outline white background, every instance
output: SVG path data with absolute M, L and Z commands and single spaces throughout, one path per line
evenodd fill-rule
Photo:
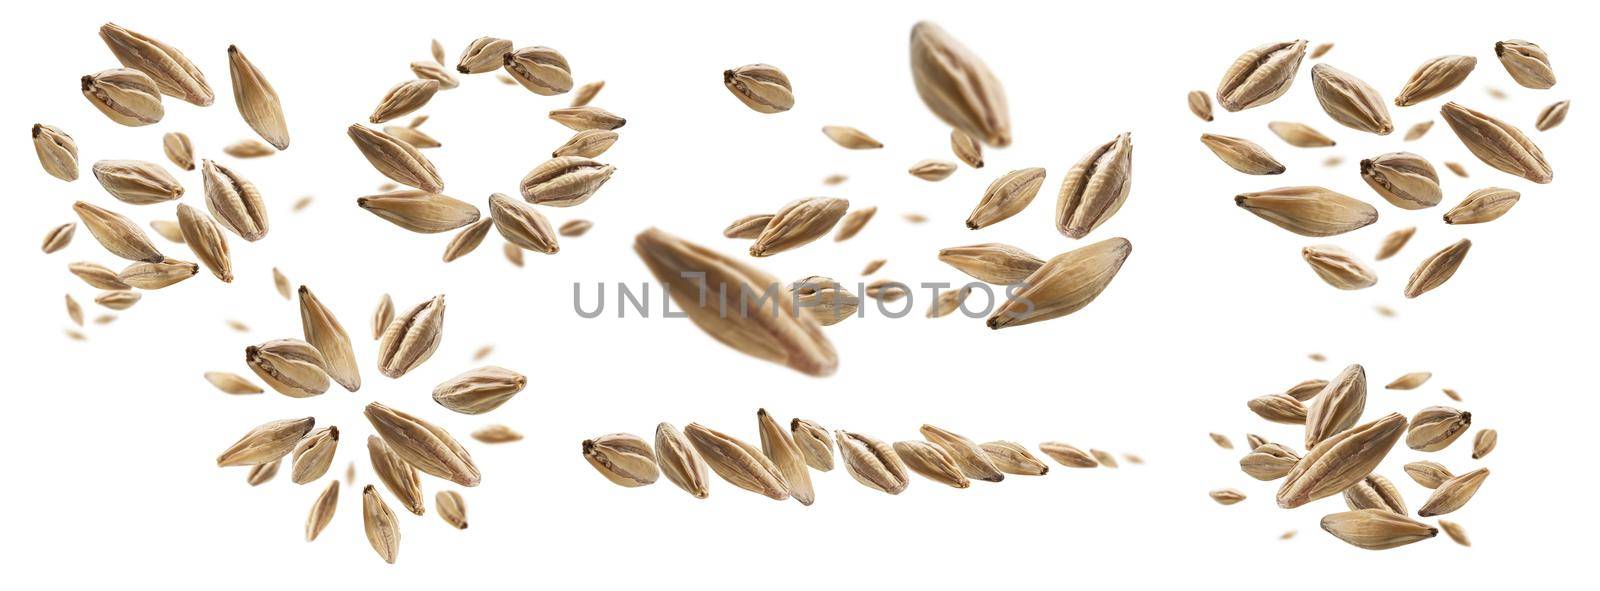
M 7 311 L 3 573 L 21 588 L 146 580 L 179 587 L 283 588 L 288 585 L 748 588 L 921 587 L 1308 586 L 1456 584 L 1467 588 L 1573 577 L 1592 559 L 1592 420 L 1593 240 L 1595 214 L 1591 104 L 1597 52 L 1584 10 L 1543 3 L 1185 3 L 1180 5 L 955 3 L 664 4 L 413 2 L 224 5 L 82 2 L 45 4 L 0 24 L 10 60 L 5 112 Z M 818 380 L 732 352 L 680 319 L 581 319 L 572 312 L 572 283 L 648 281 L 630 241 L 652 225 L 739 257 L 747 243 L 720 238 L 727 222 L 807 195 L 835 195 L 880 212 L 855 240 L 820 242 L 755 263 L 783 279 L 823 274 L 854 285 L 868 259 L 890 259 L 878 276 L 912 283 L 966 279 L 934 258 L 938 248 L 992 241 L 1014 244 L 1046 258 L 1080 245 L 1052 229 L 1053 195 L 1069 165 L 1121 131 L 1133 132 L 1135 183 L 1125 208 L 1089 238 L 1128 237 L 1132 258 L 1099 300 L 1069 318 L 994 333 L 972 318 L 921 319 L 925 293 L 910 319 L 855 318 L 826 330 L 841 356 L 838 375 Z M 552 220 L 593 219 L 594 230 L 517 270 L 502 259 L 498 235 L 465 260 L 440 262 L 449 235 L 414 235 L 355 207 L 383 182 L 344 136 L 439 38 L 451 57 L 482 34 L 563 51 L 578 82 L 607 81 L 595 104 L 629 119 L 605 160 L 620 170 L 590 203 L 545 211 Z M 1321 515 L 1345 509 L 1337 497 L 1285 512 L 1271 502 L 1277 485 L 1253 481 L 1236 467 L 1247 431 L 1293 445 L 1301 431 L 1254 418 L 1244 401 L 1309 378 L 1328 378 L 1353 361 L 1369 370 L 1368 417 L 1448 403 L 1439 388 L 1460 390 L 1476 427 L 1497 427 L 1502 444 L 1484 463 L 1468 459 L 1469 437 L 1437 455 L 1399 448 L 1379 471 L 1398 483 L 1414 511 L 1427 497 L 1398 467 L 1427 457 L 1460 472 L 1491 465 L 1494 474 L 1468 507 L 1447 517 L 1469 530 L 1471 549 L 1442 537 L 1380 554 L 1352 548 L 1317 529 Z M 895 441 L 932 422 L 980 440 L 1056 441 L 1144 456 L 1145 466 L 1069 471 L 953 490 L 919 478 L 898 498 L 860 487 L 841 470 L 815 475 L 816 505 L 773 502 L 716 480 L 711 498 L 697 501 L 665 482 L 630 490 L 605 482 L 579 456 L 582 439 L 620 430 L 650 437 L 657 422 L 701 422 L 754 442 L 757 407 Z M 271 233 L 257 244 L 230 237 L 237 281 L 226 286 L 203 272 L 69 341 L 61 293 L 70 293 L 95 317 L 94 292 L 64 269 L 76 259 L 122 267 L 81 228 L 68 250 L 45 256 L 37 248 L 47 228 L 73 220 L 71 202 L 86 200 L 146 221 L 175 218 L 174 205 L 126 206 L 103 193 L 88 170 L 99 159 L 147 159 L 180 173 L 189 205 L 204 203 L 200 177 L 165 163 L 159 138 L 173 129 L 259 185 L 270 205 Z M 1304 64 L 1291 92 L 1272 105 L 1202 123 L 1184 108 L 1187 90 L 1210 90 L 1239 52 L 1293 37 L 1338 44 L 1323 60 L 1365 79 L 1389 100 L 1419 63 L 1442 54 L 1476 55 L 1478 70 L 1448 97 L 1521 126 L 1546 152 L 1556 182 L 1538 187 L 1478 163 L 1441 122 L 1420 142 L 1402 143 L 1404 129 L 1436 116 L 1443 99 L 1393 111 L 1397 134 L 1382 138 L 1338 127 L 1317 108 Z M 400 562 L 386 566 L 368 547 L 359 522 L 359 487 L 369 481 L 361 407 L 373 399 L 427 417 L 466 441 L 485 478 L 465 492 L 471 529 L 450 530 L 432 507 L 442 481 L 426 477 L 427 516 L 401 512 Z M 539 97 L 483 73 L 434 98 L 425 129 L 445 145 L 429 152 L 452 195 L 483 206 L 490 192 L 516 193 L 518 179 L 571 133 L 544 116 L 571 97 Z M 904 172 L 921 158 L 950 159 L 946 130 L 917 99 L 907 69 L 907 31 L 919 19 L 934 19 L 984 58 L 1007 87 L 1016 143 L 936 184 Z M 356 338 L 365 387 L 309 399 L 224 396 L 200 378 L 209 369 L 248 374 L 244 346 L 301 333 L 296 306 L 272 291 L 271 267 L 314 289 Z M 108 19 L 181 48 L 206 73 L 218 100 L 203 110 L 170 98 L 160 124 L 126 129 L 101 116 L 77 93 L 78 76 L 117 65 L 95 32 Z M 216 469 L 215 455 L 257 423 L 306 415 L 344 434 L 332 475 L 359 465 L 332 524 L 314 544 L 302 541 L 303 518 L 322 484 L 245 486 L 243 469 Z M 1379 223 L 1326 241 L 1295 236 L 1234 207 L 1234 193 L 1300 184 L 1320 184 L 1375 204 Z M 376 373 L 368 317 L 383 292 L 402 310 L 440 292 L 449 296 L 445 340 L 430 362 L 398 381 Z M 234 109 L 224 49 L 236 42 L 279 90 L 294 139 L 287 153 L 245 162 L 220 154 L 222 145 L 253 136 Z M 1389 206 L 1358 179 L 1358 160 L 1405 148 L 1439 165 L 1446 202 L 1416 213 Z M 434 384 L 475 366 L 471 354 L 493 343 L 491 362 L 528 374 L 528 390 L 489 416 L 454 415 L 428 399 Z M 1369 258 L 1386 232 L 1412 224 L 1421 229 L 1369 290 L 1342 293 L 1320 282 L 1299 258 L 1300 246 L 1329 241 Z M 978 232 L 961 224 L 987 184 L 1006 170 L 1047 167 L 1045 190 L 1024 214 Z M 756 115 L 721 87 L 721 70 L 758 61 L 778 65 L 792 78 L 798 105 L 782 115 Z M 1548 49 L 1561 82 L 1546 92 L 1518 88 L 1491 54 L 1494 41 L 1525 37 Z M 79 143 L 83 178 L 68 185 L 41 173 L 23 131 L 37 120 L 66 129 Z M 1228 170 L 1196 140 L 1205 131 L 1253 138 L 1289 166 L 1282 177 L 1250 177 Z M 1463 236 L 1476 244 L 1454 280 L 1414 301 L 1399 295 L 1417 261 Z M 1524 191 L 1511 214 L 1488 225 L 1448 227 L 1438 217 L 1473 189 L 1494 185 Z M 1338 140 L 1334 149 L 1292 149 L 1266 131 L 1269 120 L 1305 121 Z M 855 125 L 888 144 L 879 151 L 843 151 L 817 132 L 825 124 Z M 498 421 L 528 436 L 497 448 L 466 439 L 471 430 Z M 1575 98 L 1570 121 L 1547 133 L 1532 130 L 1539 109 Z M 1436 374 L 1422 389 L 1399 393 L 1380 386 L 1410 370 Z M 1226 508 L 1206 497 L 1214 487 L 1238 487 L 1250 499 Z M 1224 452 L 1208 442 L 1208 431 L 1228 433 L 1240 448 Z M 1469 180 L 1445 172 L 1443 161 L 1465 163 Z M 161 243 L 168 255 L 193 260 L 186 247 Z M 301 195 L 317 197 L 305 212 L 289 211 Z M 835 172 L 851 178 L 838 188 L 820 182 Z

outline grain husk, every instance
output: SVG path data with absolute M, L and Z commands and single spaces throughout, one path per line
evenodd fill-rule
M 1336 145 L 1335 141 L 1307 125 L 1295 122 L 1272 121 L 1268 125 L 1269 129 L 1281 139 L 1292 146 L 1309 148 L 1322 147 L 1330 147 Z
M 989 460 L 988 456 L 978 444 L 960 435 L 932 425 L 923 424 L 919 431 L 927 440 L 945 451 L 962 474 L 970 478 L 992 482 L 1001 482 L 1005 475 Z
M 387 92 L 369 117 L 369 123 L 380 124 L 414 112 L 427 104 L 440 88 L 439 82 L 431 79 L 414 79 L 402 82 L 394 86 Z
M 617 433 L 586 440 L 582 444 L 583 457 L 604 477 L 617 485 L 632 488 L 653 484 L 660 476 L 655 456 L 647 442 L 633 434 Z
M 348 391 L 354 392 L 360 389 L 361 382 L 352 344 L 345 330 L 331 311 L 303 284 L 298 290 L 300 313 L 304 338 L 322 355 L 328 375 Z
M 113 254 L 129 260 L 155 263 L 161 261 L 165 258 L 137 225 L 125 216 L 83 201 L 78 201 L 73 205 L 73 209 L 85 226 L 101 245 Z
M 444 262 L 451 262 L 474 251 L 481 243 L 493 226 L 493 218 L 484 218 L 468 225 L 455 235 L 447 245 L 442 257 Z
M 1305 438 L 1305 448 L 1314 449 L 1317 444 L 1355 425 L 1365 410 L 1367 395 L 1367 380 L 1364 368 L 1358 364 L 1348 366 L 1329 382 L 1313 400 L 1307 411 Z
M 1512 78 L 1521 86 L 1533 89 L 1549 89 L 1557 82 L 1547 53 L 1537 45 L 1527 41 L 1513 39 L 1495 43 L 1495 54 Z
M 359 207 L 402 228 L 419 233 L 440 233 L 464 227 L 480 219 L 480 211 L 471 204 L 449 196 L 420 190 L 400 190 L 386 193 L 361 197 L 355 201 Z
M 966 227 L 974 230 L 984 228 L 1014 216 L 1027 207 L 1036 196 L 1046 176 L 1045 168 L 1026 168 L 1012 171 L 998 178 L 989 185 L 979 202 L 972 211 L 966 221 Z
M 252 429 L 218 456 L 217 463 L 218 467 L 239 466 L 250 466 L 276 461 L 290 452 L 303 436 L 309 433 L 315 422 L 312 417 L 298 419 L 288 419 L 267 422 Z
M 788 486 L 790 496 L 803 505 L 810 506 L 814 501 L 815 495 L 809 475 L 809 468 L 799 447 L 793 440 L 788 432 L 764 409 L 759 409 L 757 414 L 759 434 L 762 452 L 772 463 Z
M 395 497 L 401 506 L 415 515 L 422 515 L 425 511 L 420 479 L 417 469 L 392 450 L 382 438 L 376 435 L 370 435 L 367 440 L 367 447 L 370 463 L 376 476 Z
M 1440 114 L 1466 147 L 1483 162 L 1496 169 L 1541 184 L 1549 183 L 1553 178 L 1553 172 L 1540 149 L 1516 127 L 1482 113 L 1452 102 L 1443 106 Z
M 1484 223 L 1495 220 L 1506 214 L 1520 199 L 1520 193 L 1514 190 L 1496 187 L 1489 187 L 1474 191 L 1460 203 L 1444 214 L 1443 218 L 1446 224 L 1459 225 Z
M 910 37 L 911 69 L 914 86 L 926 106 L 945 123 L 992 147 L 1006 147 L 1012 140 L 1008 106 L 1002 85 L 981 59 L 937 25 L 924 20 L 913 27 Z
M 581 131 L 595 129 L 614 130 L 626 125 L 626 119 L 595 106 L 587 105 L 580 107 L 571 107 L 552 110 L 548 115 L 550 119 L 574 131 Z
M 314 541 L 331 521 L 336 511 L 338 503 L 339 480 L 332 480 L 314 502 L 308 515 L 305 527 L 306 542 Z M 253 469 L 252 475 L 256 474 Z
M 1056 256 L 1041 266 L 1023 281 L 1024 286 L 1003 304 L 987 319 L 986 324 L 992 329 L 1025 325 L 1066 316 L 1085 307 L 1100 295 L 1116 275 L 1131 252 L 1131 242 L 1119 237 L 1105 240 Z
M 692 423 L 684 428 L 685 436 L 712 470 L 728 482 L 742 489 L 780 501 L 790 498 L 790 485 L 785 478 L 783 471 L 760 450 L 738 439 L 696 423 Z
M 607 151 L 617 140 L 619 136 L 616 131 L 595 129 L 579 131 L 566 142 L 552 152 L 552 158 L 558 158 L 568 156 L 574 156 L 586 158 L 595 158 Z
M 380 373 L 391 378 L 398 378 L 419 366 L 431 357 L 442 339 L 445 305 L 444 295 L 438 295 L 397 316 L 388 326 L 378 343 L 378 366 Z
M 614 174 L 615 167 L 578 156 L 562 156 L 545 161 L 530 171 L 519 183 L 521 195 L 531 203 L 555 207 L 568 207 L 582 204 L 593 196 Z
M 736 239 L 756 239 L 775 216 L 768 214 L 757 214 L 743 217 L 736 220 L 723 230 L 724 237 Z
M 1566 118 L 1570 105 L 1570 101 L 1564 100 L 1552 104 L 1542 109 L 1537 117 L 1535 125 L 1536 129 L 1540 131 L 1546 131 L 1560 125 Z
M 862 434 L 839 430 L 835 434 L 842 460 L 848 473 L 858 482 L 870 488 L 892 495 L 897 495 L 905 490 L 909 483 L 907 468 L 891 446 L 881 441 Z
M 435 387 L 432 393 L 433 400 L 442 406 L 455 412 L 471 415 L 483 414 L 500 407 L 525 388 L 528 380 L 524 375 L 498 366 L 484 366 L 463 373 L 449 379 Z
M 935 182 L 946 179 L 954 173 L 957 167 L 953 162 L 930 159 L 925 159 L 914 164 L 908 170 L 909 174 L 926 181 Z
M 571 90 L 573 83 L 570 67 L 565 57 L 556 50 L 541 46 L 523 47 L 502 55 L 502 67 L 514 80 L 526 89 L 540 96 L 552 96 L 561 94 Z
M 832 374 L 837 368 L 838 356 L 814 320 L 802 317 L 788 297 L 760 298 L 759 294 L 774 290 L 781 296 L 781 284 L 773 277 L 738 261 L 652 228 L 636 236 L 635 250 L 658 281 L 665 285 L 673 300 L 697 326 L 718 341 L 748 355 L 787 366 L 800 372 L 819 377 Z M 687 274 L 704 273 L 703 277 L 683 277 Z
M 99 29 L 100 36 L 119 62 L 126 67 L 140 71 L 149 76 L 162 93 L 202 107 L 214 103 L 214 94 L 200 70 L 180 51 L 153 38 L 111 23 L 107 23 Z
M 1241 470 L 1253 478 L 1263 481 L 1272 481 L 1286 476 L 1300 460 L 1300 456 L 1288 447 L 1274 443 L 1264 443 L 1257 446 L 1239 461 Z
M 1346 233 L 1374 223 L 1378 218 L 1378 211 L 1367 203 L 1321 187 L 1300 186 L 1236 195 L 1236 205 L 1280 227 L 1302 236 L 1325 237 Z
M 1131 188 L 1131 133 L 1124 133 L 1086 154 L 1068 172 L 1059 190 L 1056 211 L 1056 225 L 1059 232 L 1071 238 L 1081 239 L 1111 218 L 1125 202 Z M 1036 169 L 1042 183 L 1043 169 Z
M 841 242 L 850 239 L 859 233 L 872 218 L 877 210 L 875 206 L 850 211 L 838 222 L 838 230 L 835 234 L 834 241 Z
M 374 486 L 368 484 L 363 490 L 363 520 L 365 533 L 370 545 L 386 563 L 393 564 L 397 558 L 400 535 L 396 518 L 392 511 L 382 499 Z
M 1251 175 L 1274 175 L 1283 173 L 1287 169 L 1258 144 L 1242 138 L 1210 134 L 1202 134 L 1200 139 L 1203 144 L 1222 161 L 1234 170 Z
M 202 173 L 207 209 L 220 225 L 252 243 L 268 234 L 269 226 L 265 205 L 256 186 L 233 171 L 210 160 L 203 160 Z
M 1369 550 L 1380 550 L 1394 548 L 1437 536 L 1437 529 L 1384 509 L 1363 509 L 1326 515 L 1321 521 L 1321 528 L 1350 545 Z
M 1030 453 L 1027 449 L 1020 444 L 1009 441 L 991 441 L 979 445 L 990 461 L 998 470 L 1007 474 L 1035 476 L 1048 474 L 1049 466 Z
M 1308 410 L 1299 400 L 1284 394 L 1272 394 L 1254 398 L 1247 402 L 1247 407 L 1261 418 L 1275 423 L 1299 425 L 1305 423 L 1307 416 Z
M 1188 92 L 1187 99 L 1187 103 L 1190 111 L 1201 120 L 1209 122 L 1214 120 L 1213 111 L 1209 95 L 1202 91 L 1197 90 Z
M 1380 135 L 1386 135 L 1392 132 L 1394 127 L 1382 98 L 1370 85 L 1348 73 L 1322 63 L 1312 67 L 1312 82 L 1316 97 L 1326 113 L 1337 122 L 1347 127 Z
M 247 347 L 245 351 L 245 361 L 255 374 L 274 390 L 291 398 L 305 398 L 319 395 L 327 391 L 330 380 L 326 372 L 326 363 L 321 354 L 311 344 L 295 339 L 276 339 L 254 346 Z
M 1396 230 L 1385 236 L 1375 257 L 1376 260 L 1385 260 L 1397 254 L 1409 241 L 1415 233 L 1417 228 L 1414 226 L 1409 227 Z
M 947 451 L 936 445 L 921 441 L 901 441 L 893 444 L 894 453 L 909 469 L 930 480 L 956 488 L 961 489 L 970 487 L 970 482 Z
M 1464 506 L 1475 494 L 1489 475 L 1489 468 L 1480 468 L 1471 472 L 1450 478 L 1439 485 L 1430 497 L 1418 511 L 1420 517 L 1430 517 L 1454 512 Z
M 287 149 L 290 142 L 286 121 L 279 98 L 273 87 L 254 64 L 234 45 L 228 47 L 231 80 L 237 108 L 245 122 L 264 140 L 280 151 Z
M 1497 431 L 1493 429 L 1482 429 L 1477 432 L 1474 438 L 1473 446 L 1471 455 L 1472 459 L 1481 459 L 1493 451 L 1497 444 Z
M 1443 450 L 1465 433 L 1470 426 L 1472 417 L 1471 413 L 1452 408 L 1440 406 L 1432 406 L 1419 411 L 1412 419 L 1406 438 L 1407 446 L 1415 450 L 1427 452 L 1435 452 Z
M 1044 265 L 1044 261 L 1017 247 L 998 243 L 987 243 L 975 245 L 940 249 L 938 259 L 980 281 L 998 285 L 1010 285 L 1022 282 Z
M 1411 276 L 1406 286 L 1404 294 L 1406 298 L 1413 298 L 1439 287 L 1451 278 L 1462 263 L 1472 245 L 1469 239 L 1461 239 L 1430 256 L 1421 263 Z
M 347 130 L 349 136 L 366 159 L 377 171 L 396 182 L 430 193 L 438 193 L 444 190 L 444 184 L 433 164 L 412 145 L 382 132 L 359 125 L 351 125 Z
M 601 80 L 584 84 L 574 91 L 572 101 L 569 106 L 576 107 L 584 106 L 590 103 L 604 87 L 605 81 Z
M 233 280 L 229 247 L 225 236 L 210 216 L 186 204 L 179 204 L 177 209 L 178 219 L 177 224 L 184 242 L 189 245 L 198 260 L 218 279 L 226 283 Z
M 1431 59 L 1423 63 L 1412 75 L 1406 84 L 1396 96 L 1394 104 L 1401 107 L 1410 106 L 1442 95 L 1458 87 L 1476 67 L 1477 58 L 1470 56 L 1448 55 Z M 1407 140 L 1413 139 L 1408 132 Z
M 118 273 L 119 279 L 130 286 L 145 290 L 155 290 L 164 288 L 193 277 L 198 271 L 198 265 L 194 263 L 168 258 L 160 262 L 134 262 Z
M 469 453 L 445 430 L 411 415 L 375 402 L 366 406 L 364 413 L 378 434 L 394 453 L 410 465 L 425 473 L 454 482 L 462 486 L 475 486 L 481 481 L 481 476 Z
M 46 254 L 50 254 L 58 251 L 69 245 L 75 234 L 77 223 L 67 223 L 52 228 L 45 236 L 41 245 L 41 251 Z
M 1404 470 L 1417 484 L 1429 489 L 1434 489 L 1444 482 L 1456 476 L 1443 465 L 1433 461 L 1419 461 L 1406 464 Z
M 1226 111 L 1234 112 L 1267 104 L 1277 99 L 1287 92 L 1297 74 L 1299 66 L 1304 56 L 1307 42 L 1303 40 L 1271 43 L 1253 48 L 1238 57 L 1224 74 L 1215 94 L 1218 102 Z
M 43 169 L 52 176 L 61 180 L 71 182 L 78 178 L 78 148 L 72 137 L 56 127 L 43 124 L 34 124 L 31 134 L 36 154 Z
M 709 497 L 709 478 L 706 464 L 689 440 L 673 425 L 663 422 L 658 425 L 655 436 L 655 457 L 661 472 L 669 481 L 698 499 L 703 499 Z
M 1286 476 L 1277 494 L 1277 503 L 1281 508 L 1291 509 L 1315 500 L 1340 493 L 1364 478 L 1381 462 L 1403 433 L 1406 425 L 1406 419 L 1397 413 L 1392 413 L 1374 421 L 1342 431 L 1320 442 L 1305 455 Z
M 464 530 L 468 528 L 465 503 L 463 498 L 457 491 L 439 491 L 435 497 L 436 509 L 443 520 L 452 527 L 459 530 Z
M 750 256 L 765 257 L 803 246 L 827 234 L 844 216 L 849 207 L 849 202 L 843 199 L 827 197 L 813 197 L 793 201 L 778 210 L 749 248 Z
M 751 109 L 759 113 L 770 114 L 781 113 L 792 108 L 795 101 L 790 81 L 784 73 L 776 67 L 765 64 L 753 64 L 727 70 L 723 74 L 724 84 L 733 95 Z M 586 105 L 600 89 L 596 87 L 581 104 L 575 99 L 573 107 Z
M 984 161 L 982 153 L 982 145 L 959 129 L 952 129 L 951 134 L 951 145 L 952 153 L 960 160 L 972 168 L 977 169 L 984 167 Z
M 495 227 L 504 239 L 520 248 L 547 254 L 554 254 L 560 251 L 557 235 L 546 218 L 528 203 L 520 202 L 502 194 L 497 193 L 490 196 L 489 204 L 490 213 Z
M 131 69 L 113 69 L 83 76 L 80 80 L 81 92 L 89 102 L 114 122 L 127 126 L 136 127 L 158 123 L 164 116 L 164 109 L 161 102 L 160 91 L 153 80 L 140 71 Z
M 1342 290 L 1354 290 L 1363 289 L 1376 284 L 1377 277 L 1375 272 L 1348 251 L 1333 245 L 1313 245 L 1302 248 L 1302 257 L 1319 277 L 1329 285 Z
M 298 443 L 292 453 L 291 481 L 297 484 L 304 484 L 314 481 L 326 474 L 331 465 L 338 445 L 339 433 L 337 427 L 329 426 L 310 433 Z
M 502 67 L 503 55 L 512 50 L 512 41 L 486 36 L 473 40 L 462 53 L 456 68 L 459 73 L 466 74 L 474 74 L 490 72 Z
M 1377 474 L 1371 474 L 1344 491 L 1343 496 L 1347 506 L 1350 510 L 1371 509 L 1382 509 L 1403 515 L 1408 513 L 1403 498 L 1397 488 L 1386 478 Z
M 1046 442 L 1039 445 L 1040 451 L 1064 466 L 1074 468 L 1094 468 L 1099 467 L 1099 462 L 1094 456 L 1074 446 L 1060 442 Z

